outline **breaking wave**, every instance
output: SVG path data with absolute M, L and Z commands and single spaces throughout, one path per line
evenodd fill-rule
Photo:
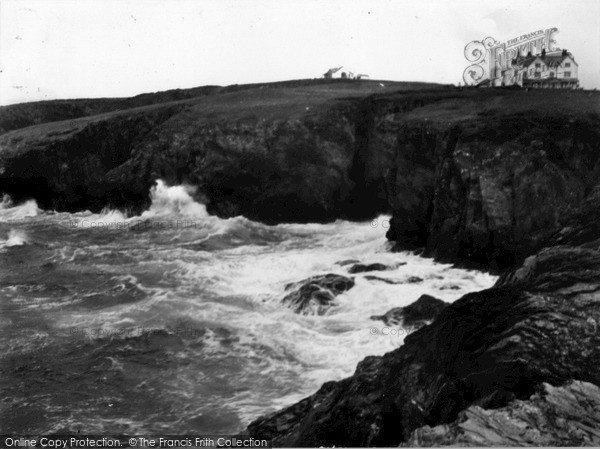
M 170 216 L 181 216 L 199 219 L 209 218 L 205 205 L 200 203 L 195 202 L 192 196 L 195 192 L 195 187 L 183 185 L 169 187 L 163 180 L 156 180 L 156 185 L 152 187 L 150 192 L 151 202 L 150 208 L 142 214 L 140 218 L 148 218 Z
M 5 194 L 4 193 L 2 201 L 0 204 L 0 221 L 14 221 L 36 216 L 42 212 L 38 207 L 36 200 L 29 200 L 21 204 L 15 205 L 12 199 L 9 195 Z
M 7 239 L 3 243 L 0 239 L 0 247 L 6 247 L 21 246 L 28 243 L 27 235 L 24 231 L 17 229 L 11 229 L 8 233 Z

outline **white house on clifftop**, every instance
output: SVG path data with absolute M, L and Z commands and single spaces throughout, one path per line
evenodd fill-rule
M 571 53 L 566 50 L 546 53 L 544 49 L 541 54 L 533 55 L 519 56 L 512 61 L 512 66 L 493 75 L 490 80 L 486 80 L 487 85 L 498 86 L 504 86 L 517 85 L 525 87 L 540 88 L 563 89 L 574 89 L 579 87 L 578 72 L 578 65 Z

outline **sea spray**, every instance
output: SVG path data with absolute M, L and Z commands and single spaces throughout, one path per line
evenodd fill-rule
M 9 195 L 5 194 L 3 196 L 2 203 L 0 203 L 0 222 L 14 221 L 36 216 L 41 212 L 35 200 L 29 200 L 17 205 L 16 206 Z
M 2 243 L 0 243 L 0 247 L 6 247 L 21 246 L 29 242 L 25 231 L 18 229 L 10 229 L 7 239 Z
M 194 201 L 192 197 L 195 191 L 194 187 L 183 185 L 173 186 L 169 186 L 163 181 L 159 179 L 150 191 L 151 203 L 149 210 L 144 212 L 141 216 L 142 219 L 168 215 L 181 216 L 185 216 L 198 219 L 209 218 L 205 205 Z

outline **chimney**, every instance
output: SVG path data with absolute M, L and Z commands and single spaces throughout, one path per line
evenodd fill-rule
M 546 50 L 544 47 L 542 50 L 541 57 L 544 58 L 546 57 Z
M 566 49 L 563 49 L 562 52 L 562 56 L 568 56 L 568 53 Z

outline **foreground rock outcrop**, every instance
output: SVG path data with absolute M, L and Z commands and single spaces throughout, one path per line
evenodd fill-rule
M 371 319 L 376 320 L 381 320 L 387 325 L 395 325 L 400 324 L 414 328 L 419 328 L 436 318 L 447 306 L 448 304 L 441 300 L 432 296 L 424 294 L 420 296 L 415 302 L 405 307 L 399 307 L 391 309 L 383 315 L 379 316 L 372 316 Z
M 485 409 L 504 407 L 516 399 L 527 400 L 543 382 L 559 387 L 573 379 L 600 385 L 600 373 L 597 369 L 600 359 L 600 237 L 600 189 L 595 189 L 575 213 L 565 219 L 566 227 L 548 239 L 548 246 L 502 277 L 493 288 L 464 296 L 443 310 L 434 322 L 407 336 L 403 346 L 381 357 L 368 357 L 359 364 L 353 376 L 338 382 L 325 383 L 315 394 L 288 408 L 252 423 L 248 429 L 252 436 L 271 438 L 277 446 L 394 446 L 406 441 L 422 426 L 432 427 L 457 420 L 460 412 L 473 406 Z M 552 435 L 541 427 L 534 430 L 550 439 Z
M 323 314 L 334 305 L 335 297 L 351 289 L 355 284 L 354 279 L 331 273 L 329 274 L 316 276 L 297 282 L 289 284 L 285 287 L 285 291 L 291 291 L 281 301 L 297 313 L 306 314 L 315 314 L 319 315 Z
M 351 266 L 348 270 L 349 273 L 354 274 L 376 271 L 386 271 L 395 269 L 398 266 L 391 266 L 380 263 L 362 264 L 358 263 Z
M 600 446 L 600 388 L 590 383 L 575 381 L 561 387 L 555 387 L 544 383 L 540 391 L 527 400 L 515 400 L 505 407 L 494 410 L 486 410 L 474 405 L 463 412 L 455 422 L 430 428 L 426 426 L 415 431 L 404 445 L 409 447 L 454 446 L 509 446 L 513 447 L 534 446 L 572 446 Z

